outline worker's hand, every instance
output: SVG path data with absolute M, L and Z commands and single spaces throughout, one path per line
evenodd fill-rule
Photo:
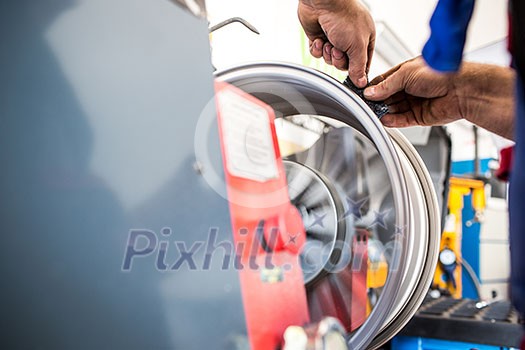
M 394 127 L 441 125 L 463 118 L 455 84 L 455 75 L 439 73 L 428 67 L 422 58 L 418 57 L 398 65 L 382 75 L 371 81 L 372 86 L 365 89 L 364 94 L 366 98 L 375 101 L 385 101 L 389 107 L 389 113 L 380 119 L 385 126 Z
M 380 119 L 385 126 L 396 127 L 442 125 L 462 118 L 508 139 L 512 139 L 514 133 L 515 99 L 514 88 L 516 76 L 514 70 L 507 67 L 468 62 L 463 62 L 460 71 L 454 74 L 445 74 L 437 72 L 428 67 L 421 56 L 398 65 L 386 73 L 376 78 L 371 82 L 372 86 L 365 89 L 364 94 L 366 98 L 376 101 L 385 101 L 389 107 L 389 113 Z
M 375 41 L 375 25 L 367 9 L 357 0 L 300 0 L 298 10 L 299 19 L 310 42 L 310 53 L 317 58 L 323 57 L 326 62 L 342 70 L 348 69 L 349 77 L 356 86 L 363 88 L 368 82 L 367 77 L 373 53 Z

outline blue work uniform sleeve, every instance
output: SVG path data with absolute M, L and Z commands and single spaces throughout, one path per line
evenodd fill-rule
M 430 22 L 431 35 L 422 52 L 423 57 L 429 66 L 438 71 L 445 72 L 453 72 L 459 69 L 462 59 L 468 25 L 472 16 L 475 0 L 440 0 L 437 5 Z

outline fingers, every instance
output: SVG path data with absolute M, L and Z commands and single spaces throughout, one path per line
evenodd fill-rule
M 411 110 L 409 102 L 404 99 L 396 103 L 394 103 L 388 104 L 389 112 L 389 114 L 393 114 L 404 113 Z
M 386 72 L 376 77 L 370 81 L 370 85 L 376 85 L 383 81 L 397 71 L 401 66 L 400 64 L 392 68 Z
M 389 77 L 393 74 L 397 72 L 402 66 L 404 64 L 399 64 L 391 68 L 386 72 L 381 75 L 383 78 L 383 80 Z
M 372 61 L 373 54 L 375 46 L 375 33 L 373 33 L 369 40 L 367 56 L 368 56 L 366 70 L 366 74 L 368 75 Z
M 385 103 L 390 106 L 393 105 L 398 104 L 398 103 L 407 99 L 406 93 L 403 91 L 401 91 L 384 100 L 384 104 Z
M 380 75 L 376 77 L 370 81 L 370 84 L 371 86 L 376 85 L 385 80 L 385 77 L 382 75 Z
M 323 57 L 326 63 L 334 66 L 339 69 L 347 70 L 351 81 L 358 87 L 363 88 L 367 85 L 367 74 L 369 70 L 375 44 L 375 26 L 372 18 L 367 8 L 358 1 L 351 0 L 333 1 L 318 1 L 300 0 L 298 8 L 298 15 L 302 26 L 308 38 L 312 40 L 310 47 L 311 55 L 317 58 Z M 320 42 L 315 38 L 320 38 L 323 43 L 322 48 Z
M 403 92 L 398 92 L 384 101 L 388 106 L 389 112 L 384 116 L 380 119 L 382 124 L 387 127 L 396 127 L 400 128 L 405 127 L 420 125 L 410 103 L 407 98 L 406 94 Z M 378 76 L 371 82 L 377 81 L 376 84 L 384 80 L 382 76 Z
M 330 65 L 332 64 L 332 52 L 333 46 L 329 43 L 325 43 L 324 47 L 323 48 L 323 57 L 326 63 Z
M 332 63 L 337 69 L 342 70 L 347 70 L 348 68 L 348 60 L 345 53 L 334 47 L 332 50 L 332 54 L 331 55 L 332 59 Z
M 384 126 L 389 127 L 401 128 L 419 125 L 412 111 L 405 111 L 407 112 L 392 114 L 387 114 L 381 118 L 381 122 Z
M 390 97 L 396 93 L 404 90 L 405 78 L 404 74 L 398 70 L 390 74 L 386 73 L 381 77 L 385 79 L 381 81 L 376 85 L 372 86 L 365 89 L 364 93 L 365 97 L 369 99 L 374 101 L 378 101 L 385 100 Z
M 334 66 L 338 69 L 342 70 L 346 70 L 348 67 L 348 60 L 345 53 L 334 47 L 330 42 L 324 43 L 322 52 L 322 56 L 326 63 Z
M 351 80 L 358 88 L 363 88 L 367 85 L 368 81 L 366 73 L 367 72 L 368 50 L 360 45 L 347 51 L 349 66 L 348 72 Z
M 357 49 L 352 51 L 352 54 L 350 55 L 336 48 L 329 42 L 325 41 L 321 38 L 317 38 L 310 42 L 310 52 L 313 57 L 320 58 L 322 57 L 327 64 L 335 66 L 337 69 L 349 71 L 349 77 L 356 86 L 363 88 L 368 84 L 367 74 L 369 67 L 370 60 L 368 58 L 371 53 L 364 50 Z M 373 50 L 373 44 L 368 47 Z
M 395 127 L 399 128 L 420 125 L 417 119 L 410 103 L 407 99 L 404 92 L 399 92 L 384 101 L 388 104 L 389 113 L 382 117 L 381 120 L 382 124 L 387 127 Z
M 323 50 L 324 42 L 322 39 L 318 38 L 310 42 L 310 52 L 312 56 L 316 58 L 320 58 L 323 57 Z

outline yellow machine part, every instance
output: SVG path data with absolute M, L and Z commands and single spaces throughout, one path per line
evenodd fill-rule
M 381 288 L 385 285 L 387 279 L 388 273 L 388 264 L 385 259 L 378 261 L 374 262 L 368 261 L 367 280 L 367 288 L 369 291 L 374 289 Z M 367 316 L 372 312 L 373 306 L 370 300 L 368 300 L 367 307 Z
M 369 261 L 369 266 L 367 274 L 367 288 L 380 288 L 385 285 L 388 273 L 388 265 L 386 261 L 373 262 L 373 263 Z
M 447 289 L 454 298 L 461 298 L 462 292 L 461 277 L 462 279 L 461 256 L 462 222 L 462 210 L 464 206 L 464 197 L 472 193 L 472 205 L 477 213 L 485 209 L 485 193 L 483 181 L 453 177 L 450 180 L 450 186 L 448 203 L 449 215 L 448 220 L 455 220 L 454 225 L 446 225 L 444 233 L 443 231 L 440 247 L 440 251 L 447 248 L 453 251 L 457 258 L 458 263 L 454 272 L 454 278 L 456 282 L 456 288 L 448 281 L 443 278 L 445 274 L 439 262 L 436 268 L 433 286 L 442 289 Z

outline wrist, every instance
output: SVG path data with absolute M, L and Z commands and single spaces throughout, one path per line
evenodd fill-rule
M 479 83 L 474 80 L 476 73 L 471 68 L 469 63 L 463 62 L 459 72 L 456 73 L 451 76 L 451 80 L 453 88 L 454 93 L 456 97 L 461 119 L 467 120 L 471 119 L 472 109 L 472 102 L 470 98 L 474 91 L 475 85 Z
M 455 87 L 455 93 L 458 99 L 459 108 L 462 118 L 497 134 L 508 138 L 512 138 L 514 114 L 514 92 L 515 72 L 510 68 L 492 65 L 465 62 L 462 66 L 461 70 L 454 76 L 453 83 Z
M 457 97 L 460 112 L 462 118 L 471 121 L 474 119 L 479 112 L 480 106 L 485 101 L 488 96 L 490 83 L 487 72 L 487 68 L 485 65 L 468 62 L 464 62 L 461 67 L 459 72 L 453 75 L 452 81 L 454 86 L 455 93 Z
M 459 72 L 454 76 L 453 81 L 461 112 L 463 118 L 471 121 L 487 108 L 494 106 L 494 102 L 498 100 L 512 99 L 513 96 L 514 72 L 509 68 L 492 65 L 468 62 L 464 62 Z

